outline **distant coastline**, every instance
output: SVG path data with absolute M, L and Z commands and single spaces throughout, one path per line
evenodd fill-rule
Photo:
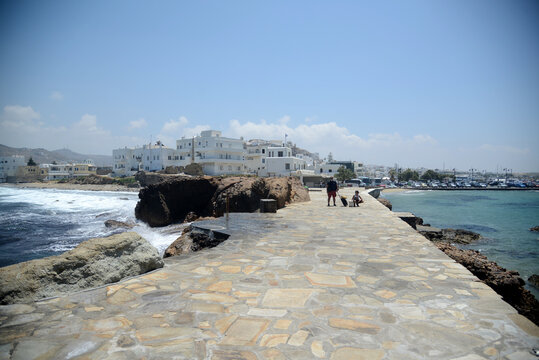
M 412 187 L 390 188 L 386 188 L 380 187 L 380 189 L 387 193 L 394 192 L 406 191 L 410 190 L 415 191 L 434 190 L 439 191 L 535 191 L 539 191 L 539 188 L 535 187 L 520 188 L 514 187 L 508 187 L 504 188 L 502 187 L 461 187 Z
M 49 182 L 43 182 L 21 183 L 14 184 L 12 183 L 6 183 L 0 184 L 0 186 L 8 187 L 25 188 L 50 189 L 71 190 L 94 191 L 106 191 L 129 192 L 137 192 L 141 189 L 115 184 L 81 184 L 63 183 L 59 183 L 55 181 Z

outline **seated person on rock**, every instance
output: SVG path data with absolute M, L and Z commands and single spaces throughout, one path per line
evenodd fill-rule
M 352 198 L 353 205 L 354 207 L 359 206 L 359 204 L 363 202 L 363 200 L 359 194 L 359 191 L 356 190 L 355 193 Z

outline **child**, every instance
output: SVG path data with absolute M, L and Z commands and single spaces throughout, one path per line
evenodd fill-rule
M 359 194 L 359 190 L 358 192 L 356 189 L 355 194 L 352 198 L 353 204 L 354 207 L 358 206 L 359 208 L 359 204 L 363 202 L 363 200 Z

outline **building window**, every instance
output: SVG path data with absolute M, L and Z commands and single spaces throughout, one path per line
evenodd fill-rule
M 172 160 L 172 157 L 170 156 L 168 156 L 168 160 Z
M 329 169 L 328 172 L 331 173 L 332 171 L 332 169 Z
M 262 161 L 263 165 L 265 163 L 265 159 L 263 157 Z
M 285 170 L 290 170 L 290 164 L 289 163 L 285 163 Z
M 278 151 L 278 157 L 283 157 L 283 151 Z

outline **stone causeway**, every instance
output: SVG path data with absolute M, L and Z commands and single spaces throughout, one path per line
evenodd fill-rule
M 367 193 L 361 194 L 366 201 L 358 207 L 327 206 L 325 192 L 312 191 L 310 202 L 293 204 L 274 213 L 230 214 L 228 222 L 222 217 L 211 225 L 227 228 L 231 238 L 214 248 L 167 259 L 163 269 L 104 287 L 30 304 L 0 306 L 0 359 L 308 359 L 357 360 L 404 359 L 471 360 L 496 359 L 518 360 L 538 358 L 531 352 L 539 346 L 539 328 L 522 316 L 467 270 L 440 251 L 431 243 Z M 342 191 L 351 200 L 352 189 Z

